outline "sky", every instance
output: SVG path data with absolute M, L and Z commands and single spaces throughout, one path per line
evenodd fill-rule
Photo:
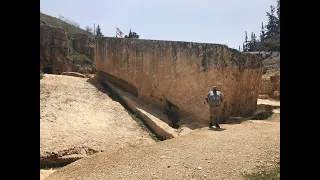
M 265 25 L 267 22 L 266 12 L 270 12 L 270 5 L 276 6 L 276 0 L 178 0 L 123 0 L 119 1 L 115 0 L 40 0 L 40 11 L 50 16 L 59 17 L 60 14 L 66 18 L 74 21 L 80 24 L 80 27 L 84 29 L 85 26 L 91 26 L 99 24 L 103 35 L 110 37 L 115 37 L 117 27 L 125 34 L 129 33 L 130 29 L 138 34 L 141 39 L 168 40 L 207 43 L 223 44 L 236 49 L 244 42 L 245 34 L 247 30 L 249 38 L 252 31 L 259 37 L 262 21 Z

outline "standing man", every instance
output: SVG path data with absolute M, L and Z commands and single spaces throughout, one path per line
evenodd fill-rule
M 214 122 L 216 128 L 220 128 L 219 124 L 218 126 L 219 120 L 219 118 L 221 114 L 221 109 L 220 105 L 223 101 L 223 96 L 221 92 L 217 90 L 216 86 L 213 86 L 213 87 L 212 91 L 209 92 L 206 98 L 206 102 L 210 105 L 210 121 L 209 128 L 212 128 Z

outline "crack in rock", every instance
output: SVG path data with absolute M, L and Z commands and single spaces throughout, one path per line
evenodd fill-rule
M 57 152 L 46 152 L 46 154 L 41 156 L 40 157 L 40 168 L 42 167 L 59 166 L 63 166 L 71 163 L 86 156 L 94 154 L 98 152 L 100 151 L 98 151 L 93 149 L 85 146 L 81 147 L 73 147 L 65 150 L 61 150 Z

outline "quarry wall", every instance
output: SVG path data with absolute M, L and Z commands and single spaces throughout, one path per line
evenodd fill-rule
M 209 108 L 205 101 L 205 97 L 212 88 L 213 85 L 217 85 L 224 95 L 224 101 L 222 104 L 222 114 L 220 122 L 224 122 L 231 116 L 250 116 L 256 110 L 259 87 L 261 80 L 263 66 L 262 61 L 259 57 L 251 54 L 244 54 L 234 49 L 231 49 L 224 45 L 201 43 L 169 41 L 150 40 L 119 38 L 104 37 L 95 39 L 94 52 L 94 66 L 98 71 L 97 75 L 116 84 L 145 102 L 152 104 L 166 111 L 171 111 L 181 118 L 197 121 L 209 121 Z

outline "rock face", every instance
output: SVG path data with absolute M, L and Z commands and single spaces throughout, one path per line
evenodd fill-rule
M 172 110 L 176 111 L 175 117 L 197 121 L 209 121 L 209 108 L 205 101 L 205 97 L 211 89 L 213 85 L 217 85 L 224 94 L 224 101 L 222 105 L 222 111 L 221 122 L 225 122 L 230 116 L 250 116 L 256 109 L 259 89 L 262 73 L 262 59 L 254 55 L 248 54 L 243 54 L 224 45 L 198 43 L 148 40 L 113 38 L 106 37 L 96 39 L 95 45 L 94 62 L 94 66 L 98 71 L 98 76 L 109 80 L 146 102 L 154 105 L 166 111 Z
M 280 98 L 280 75 L 276 74 L 275 75 L 263 77 L 262 80 L 259 91 L 260 94 L 267 94 L 269 97 L 274 98 Z
M 71 60 L 72 59 L 68 58 L 69 52 L 69 44 L 67 32 L 63 29 L 57 28 L 51 26 L 40 22 L 40 69 L 42 69 L 47 73 L 61 74 L 63 72 L 67 72 L 71 70 Z
M 262 77 L 262 81 L 260 87 L 259 93 L 264 96 L 266 96 L 269 98 L 281 99 L 280 98 L 280 56 L 276 57 L 267 59 L 263 61 L 264 69 L 265 73 Z
M 92 59 L 93 53 L 93 48 L 90 48 L 90 45 L 93 44 L 93 39 L 91 38 L 87 35 L 82 33 L 79 33 L 74 35 L 74 40 L 72 42 L 73 46 L 73 50 L 74 49 L 79 52 L 79 53 L 84 54 L 87 56 L 91 59 Z

